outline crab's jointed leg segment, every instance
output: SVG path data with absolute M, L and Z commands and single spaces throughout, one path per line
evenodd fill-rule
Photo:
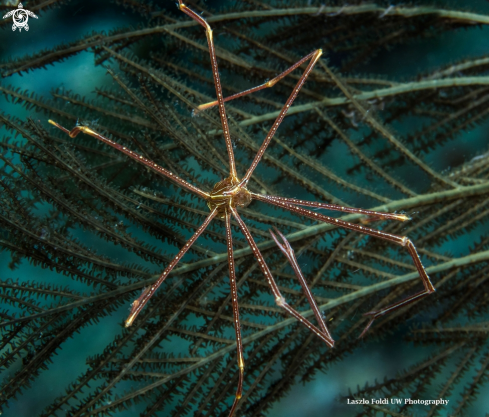
M 272 87 L 289 74 L 311 58 L 318 52 L 314 51 L 301 59 L 280 74 L 260 85 L 224 98 L 224 102 L 232 101 L 233 100 L 253 93 L 264 89 Z M 199 112 L 213 107 L 219 104 L 217 100 L 211 102 L 202 104 L 197 107 L 197 109 Z
M 279 230 L 275 228 L 276 233 L 281 237 L 283 243 L 281 243 L 275 234 L 270 229 L 270 234 L 277 245 L 282 252 L 287 258 L 293 269 L 295 274 L 299 281 L 301 286 L 312 309 L 318 323 L 322 330 L 329 338 L 332 345 L 334 341 L 328 329 L 320 311 L 308 285 L 297 262 L 294 252 L 290 244 L 283 234 Z
M 70 131 L 59 124 L 51 120 L 48 120 L 49 123 L 55 126 L 73 138 L 82 132 L 91 136 L 105 143 L 119 151 L 127 155 L 136 161 L 146 166 L 156 172 L 162 175 L 181 186 L 205 199 L 209 198 L 209 194 L 201 190 L 197 187 L 174 174 L 170 171 L 162 167 L 150 160 L 100 134 L 86 126 L 76 126 Z
M 226 212 L 225 220 L 226 224 L 226 235 L 228 259 L 232 305 L 233 314 L 237 348 L 237 359 L 239 371 L 238 381 L 238 385 L 235 397 L 229 416 L 233 415 L 238 402 L 242 396 L 244 369 L 243 346 L 240 325 L 236 278 L 234 263 L 234 256 L 232 242 L 231 219 L 231 212 Z
M 404 214 L 390 213 L 379 212 L 375 211 L 357 208 L 341 206 L 333 204 L 317 202 L 313 202 L 291 198 L 287 198 L 283 197 L 267 195 L 266 197 L 267 199 L 285 203 L 292 203 L 298 206 L 305 206 L 349 213 L 361 214 L 366 216 L 373 217 L 375 221 L 379 219 L 384 220 L 390 220 L 405 221 L 410 220 L 410 217 Z
M 253 172 L 258 165 L 263 155 L 290 107 L 293 103 L 299 92 L 316 63 L 319 59 L 322 53 L 322 49 L 319 49 L 307 56 L 311 59 L 307 67 L 294 88 L 294 89 L 280 112 L 270 130 L 266 136 L 254 159 L 240 183 L 240 186 L 246 186 Z
M 281 207 L 297 214 L 327 223 L 389 241 L 401 246 L 406 247 L 420 276 L 424 286 L 424 290 L 396 303 L 377 311 L 374 311 L 364 314 L 372 317 L 370 321 L 360 336 L 361 338 L 370 327 L 374 320 L 380 316 L 418 300 L 436 291 L 431 281 L 424 268 L 414 245 L 407 237 L 395 235 L 367 227 L 348 222 L 343 220 L 330 217 L 298 207 L 293 200 L 270 198 L 267 196 L 252 193 L 253 198 Z
M 329 334 L 319 329 L 297 311 L 289 305 L 287 303 L 285 299 L 282 295 L 277 284 L 276 283 L 266 262 L 247 227 L 237 212 L 234 208 L 230 208 L 230 209 L 247 241 L 254 255 L 258 262 L 259 266 L 262 271 L 273 294 L 277 305 L 282 308 L 295 318 L 302 324 L 326 343 L 329 347 L 333 347 L 334 342 Z
M 139 298 L 135 300 L 132 304 L 130 313 L 125 323 L 125 327 L 131 326 L 137 316 L 156 291 L 162 284 L 184 255 L 191 247 L 196 240 L 205 230 L 217 213 L 217 209 L 214 209 L 208 216 L 194 234 L 181 249 L 179 252 L 165 269 L 155 283 L 143 291 Z
M 224 104 L 224 99 L 218 71 L 218 67 L 213 39 L 212 31 L 208 23 L 199 15 L 190 9 L 180 0 L 179 1 L 179 9 L 205 28 L 209 50 L 214 81 L 217 97 L 219 112 L 229 160 L 230 170 L 230 176 L 237 177 L 236 166 L 231 138 L 230 135 L 228 122 Z

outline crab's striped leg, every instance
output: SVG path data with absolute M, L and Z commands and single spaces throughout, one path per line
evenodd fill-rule
M 414 245 L 408 237 L 388 233 L 327 216 L 297 206 L 292 198 L 290 202 L 286 198 L 279 199 L 252 193 L 253 198 L 278 206 L 296 214 L 311 218 L 311 219 L 331 224 L 350 230 L 365 234 L 397 244 L 407 249 L 419 274 L 423 284 L 424 290 L 379 310 L 366 313 L 364 315 L 371 317 L 369 322 L 361 334 L 362 338 L 368 330 L 375 319 L 392 311 L 414 302 L 434 292 L 435 289 L 421 261 Z
M 73 138 L 82 132 L 91 136 L 105 143 L 130 157 L 136 161 L 144 165 L 162 175 L 181 186 L 205 199 L 209 199 L 210 195 L 192 184 L 179 177 L 170 171 L 160 166 L 154 162 L 135 152 L 117 143 L 86 126 L 76 126 L 70 131 L 59 124 L 51 120 L 48 120 L 49 123 L 55 126 Z
M 236 165 L 234 156 L 233 147 L 230 135 L 228 122 L 224 104 L 224 99 L 219 74 L 212 31 L 206 20 L 185 5 L 182 0 L 178 0 L 180 10 L 186 14 L 205 28 L 209 50 L 214 81 L 215 86 L 220 117 L 228 155 L 229 156 L 230 176 L 237 178 Z
M 334 341 L 329 334 L 320 329 L 319 329 L 297 311 L 288 304 L 282 295 L 263 256 L 260 251 L 247 227 L 235 209 L 231 208 L 230 209 L 247 241 L 254 255 L 258 262 L 259 266 L 262 271 L 273 294 L 277 305 L 282 308 L 295 318 L 307 328 L 315 334 L 330 347 L 334 347 Z
M 301 59 L 294 64 L 290 67 L 278 75 L 264 83 L 260 85 L 224 98 L 224 103 L 250 94 L 264 89 L 272 87 L 289 74 L 311 58 L 318 52 L 314 51 Z M 198 112 L 211 108 L 219 104 L 217 100 L 211 102 L 202 104 L 197 107 Z
M 243 386 L 244 367 L 243 346 L 240 326 L 239 311 L 237 291 L 236 277 L 234 263 L 234 256 L 232 243 L 231 222 L 231 213 L 226 211 L 225 223 L 226 221 L 226 235 L 228 260 L 230 279 L 230 284 L 232 303 L 233 314 L 237 348 L 237 358 L 239 371 L 238 378 L 238 385 L 233 404 L 230 411 L 229 416 L 233 416 L 235 410 L 239 400 L 241 399 Z
M 265 138 L 256 155 L 245 175 L 241 180 L 239 186 L 244 187 L 246 186 L 252 174 L 258 165 L 270 142 L 284 118 L 286 114 L 296 98 L 300 90 L 304 84 L 307 78 L 322 54 L 322 50 L 320 48 L 308 56 L 311 60 L 293 90 L 283 107 Z
M 181 259 L 207 227 L 218 212 L 216 207 L 208 216 L 194 234 L 180 250 L 163 272 L 155 283 L 143 290 L 143 291 L 139 298 L 135 300 L 132 304 L 130 313 L 125 323 L 125 327 L 131 326 L 137 316 L 150 299 L 165 280 Z
M 275 234 L 270 229 L 270 234 L 277 245 L 282 252 L 287 258 L 296 275 L 309 303 L 318 323 L 325 335 L 327 335 L 333 343 L 333 339 L 330 333 L 309 287 L 305 279 L 299 266 L 293 250 L 290 244 L 284 235 L 279 230 L 275 228 L 276 233 L 281 237 L 283 243 L 281 243 Z

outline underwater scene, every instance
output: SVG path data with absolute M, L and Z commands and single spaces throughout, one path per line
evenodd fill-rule
M 404 416 L 489 416 L 489 281 L 489 2 L 485 0 L 456 1 L 266 0 L 217 1 L 203 0 L 32 1 L 0 0 L 0 66 L 0 412 L 2 416 Z

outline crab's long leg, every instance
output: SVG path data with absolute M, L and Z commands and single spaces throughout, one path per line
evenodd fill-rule
M 258 165 L 268 145 L 275 134 L 290 107 L 293 103 L 299 92 L 316 63 L 319 59 L 322 53 L 320 48 L 308 56 L 311 60 L 293 90 L 276 119 L 273 125 L 264 140 L 255 157 L 239 185 L 241 187 L 245 187 L 247 184 L 253 172 Z
M 209 194 L 174 174 L 170 171 L 162 167 L 150 160 L 100 134 L 86 126 L 76 126 L 70 131 L 59 124 L 51 120 L 48 120 L 49 123 L 55 126 L 73 138 L 82 132 L 91 136 L 107 144 L 130 157 L 136 161 L 148 167 L 154 171 L 162 175 L 181 186 L 205 199 L 209 198 Z
M 286 238 L 279 230 L 275 228 L 276 233 L 281 237 L 283 244 L 278 240 L 277 236 L 270 230 L 270 234 L 277 245 L 282 252 L 287 258 L 293 269 L 307 298 L 318 323 L 325 334 L 333 341 L 333 340 L 319 309 L 316 302 L 306 281 L 298 264 L 294 251 Z
M 237 178 L 236 166 L 234 156 L 233 148 L 230 135 L 228 122 L 224 104 L 224 99 L 218 71 L 218 68 L 213 39 L 212 31 L 208 23 L 199 15 L 190 9 L 180 0 L 179 1 L 179 9 L 182 11 L 205 28 L 209 50 L 213 75 L 217 98 L 221 122 L 227 150 L 229 158 L 230 172 L 230 176 Z
M 406 248 L 410 255 L 424 285 L 424 290 L 379 310 L 363 314 L 372 318 L 360 336 L 361 338 L 366 333 L 375 319 L 387 313 L 416 301 L 434 292 L 435 289 L 426 271 L 423 266 L 415 247 L 411 240 L 405 236 L 400 236 L 384 232 L 330 217 L 304 209 L 286 201 L 281 201 L 275 198 L 271 198 L 253 193 L 253 197 L 261 201 L 269 203 L 288 210 L 297 214 L 327 223 L 358 232 L 391 242 Z
M 143 291 L 139 298 L 135 300 L 132 304 L 130 313 L 125 323 L 126 328 L 127 327 L 131 326 L 137 316 L 156 291 L 162 284 L 184 255 L 203 232 L 217 214 L 217 207 L 208 216 L 194 234 L 181 249 L 162 273 L 155 283 L 143 290 Z
M 228 211 L 225 218 L 228 260 L 230 279 L 230 283 L 233 313 L 237 347 L 237 359 L 239 370 L 238 385 L 235 397 L 229 416 L 233 416 L 236 407 L 242 395 L 243 384 L 244 366 L 243 349 L 240 325 L 236 278 L 234 263 L 234 256 L 232 243 L 231 220 L 231 215 Z
M 313 202 L 291 198 L 266 195 L 268 196 L 259 196 L 253 193 L 252 196 L 257 198 L 260 197 L 284 203 L 291 203 L 297 206 L 305 206 L 343 212 L 359 214 L 383 220 L 390 220 L 405 221 L 410 220 L 410 217 L 403 214 L 378 212 L 370 210 L 341 206 L 327 203 Z
M 224 102 L 227 102 L 267 88 L 273 87 L 276 84 L 282 79 L 311 58 L 318 52 L 315 51 L 304 57 L 298 61 L 290 67 L 281 73 L 263 84 L 235 94 L 228 97 L 224 98 Z M 197 111 L 202 111 L 218 105 L 218 100 L 202 104 L 197 107 Z
M 230 209 L 247 241 L 254 255 L 258 262 L 260 268 L 265 276 L 273 294 L 277 305 L 282 308 L 299 321 L 322 340 L 330 347 L 334 347 L 334 341 L 329 334 L 319 329 L 297 311 L 289 305 L 287 303 L 285 299 L 282 295 L 263 256 L 260 251 L 247 227 L 235 209 L 231 208 Z

